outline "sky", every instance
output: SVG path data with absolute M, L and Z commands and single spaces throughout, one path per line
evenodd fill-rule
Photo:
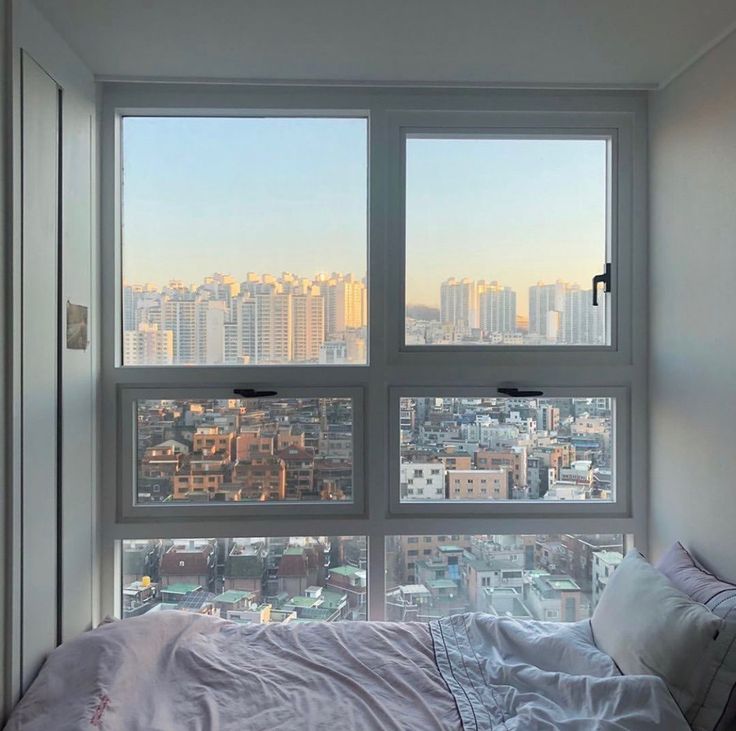
M 209 273 L 222 272 L 240 279 L 248 272 L 279 274 L 284 270 L 303 276 L 339 271 L 365 277 L 367 253 L 367 123 L 365 119 L 126 117 L 123 124 L 123 275 L 126 282 L 166 284 L 171 278 L 197 284 Z M 440 282 L 449 277 L 495 280 L 516 290 L 518 314 L 527 314 L 527 288 L 534 282 L 561 279 L 589 287 L 592 276 L 602 271 L 605 260 L 606 143 L 599 140 L 528 140 L 410 138 L 407 142 L 406 245 L 407 303 L 438 306 Z
M 123 276 L 127 282 L 164 284 L 173 278 L 199 284 L 204 276 L 219 271 L 242 279 L 247 272 L 279 274 L 285 270 L 304 276 L 333 271 L 350 272 L 362 278 L 367 270 L 367 123 L 365 119 L 266 118 L 156 118 L 128 117 L 123 122 Z
M 560 279 L 590 288 L 592 277 L 604 270 L 606 238 L 606 142 L 598 140 L 553 140 L 439 139 L 416 138 L 407 140 L 407 198 L 406 202 L 407 280 L 407 302 L 439 305 L 439 284 L 448 277 L 494 280 L 517 291 L 517 312 L 527 314 L 528 287 L 538 281 L 553 282 Z

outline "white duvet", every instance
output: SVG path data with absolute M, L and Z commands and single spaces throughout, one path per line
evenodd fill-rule
M 661 680 L 648 676 L 620 676 L 609 658 L 594 647 L 587 623 L 565 625 L 497 619 L 484 615 L 461 615 L 427 624 L 349 622 L 328 624 L 242 625 L 214 618 L 169 611 L 108 624 L 72 640 L 53 651 L 6 727 L 8 731 L 289 731 L 311 730 L 516 731 L 619 729 L 629 731 L 649 729 L 684 730 L 688 728 Z
M 665 731 L 687 731 L 689 727 L 661 679 L 653 676 L 622 676 L 609 656 L 598 650 L 593 641 L 589 621 L 565 624 L 496 618 L 485 614 L 463 614 L 430 623 L 438 665 L 456 699 L 464 729 L 476 731 L 646 731 L 654 729 Z

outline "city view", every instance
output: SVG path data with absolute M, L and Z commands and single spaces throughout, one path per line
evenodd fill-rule
M 472 345 L 479 344 L 491 346 L 603 345 L 608 343 L 607 328 L 606 299 L 601 291 L 597 307 L 592 305 L 593 290 L 558 280 L 550 284 L 539 282 L 528 287 L 526 314 L 521 314 L 517 306 L 517 291 L 496 282 L 450 277 L 440 284 L 439 308 L 422 305 L 408 305 L 406 312 L 405 341 L 407 345 Z
M 615 487 L 613 481 L 613 407 L 611 398 L 564 398 L 423 397 L 400 399 L 401 439 L 400 492 L 402 502 L 448 500 L 473 501 L 496 500 L 615 500 Z
M 124 365 L 201 365 L 364 364 L 368 363 L 367 211 L 367 123 L 359 118 L 125 118 L 123 127 L 122 340 Z M 493 346 L 606 345 L 610 342 L 606 296 L 601 290 L 598 307 L 593 307 L 591 281 L 607 262 L 607 141 L 591 139 L 426 138 L 409 136 L 406 142 L 406 273 L 405 340 L 407 345 L 479 345 Z
M 263 624 L 289 622 L 367 620 L 368 569 L 365 537 L 322 537 L 132 540 L 123 541 L 122 582 L 123 617 L 174 609 L 222 617 L 239 623 Z M 609 578 L 623 557 L 623 535 L 548 534 L 544 535 L 412 535 L 390 536 L 385 539 L 386 563 L 385 595 L 386 619 L 393 621 L 424 621 L 467 611 L 483 611 L 499 616 L 550 621 L 577 621 L 590 616 Z
M 185 504 L 195 502 L 218 503 L 284 501 L 351 501 L 353 494 L 353 412 L 351 398 L 277 398 L 227 399 L 141 400 L 137 402 L 137 504 Z
M 125 118 L 123 125 L 122 344 L 124 365 L 361 365 L 369 362 L 367 121 L 359 118 Z M 606 139 L 516 139 L 409 135 L 406 141 L 405 344 L 498 346 L 605 345 L 610 342 L 606 296 L 593 308 L 591 281 L 608 260 Z M 353 501 L 353 406 L 350 398 L 274 398 L 251 399 L 153 399 L 137 401 L 137 504 L 168 505 L 199 503 Z M 400 399 L 400 482 L 389 486 L 403 501 L 614 501 L 614 404 L 611 398 L 547 398 L 445 397 L 441 394 Z M 366 620 L 369 565 L 366 538 L 357 535 L 275 538 L 123 540 L 123 616 L 176 609 L 215 615 L 243 623 Z M 421 621 L 463 611 L 482 611 L 504 616 L 569 621 L 588 617 L 624 550 L 622 535 L 398 535 L 385 537 L 386 618 L 398 621 Z
M 180 281 L 169 281 L 166 286 L 125 284 L 123 288 L 123 356 L 125 365 L 276 365 L 289 363 L 308 364 L 365 364 L 367 360 L 367 292 L 365 280 L 358 280 L 351 274 L 318 274 L 311 278 L 301 278 L 287 272 L 278 277 L 267 274 L 247 273 L 242 283 L 229 275 L 218 273 L 205 277 L 199 285 L 186 285 Z
M 287 398 L 277 397 L 254 399 L 208 399 L 138 400 L 137 405 L 137 504 L 185 504 L 194 502 L 349 501 L 353 498 L 353 408 L 351 398 Z M 575 500 L 614 501 L 613 458 L 613 400 L 609 398 L 507 398 L 472 396 L 468 397 L 406 397 L 400 399 L 400 497 L 402 501 Z
M 198 286 L 172 280 L 163 288 L 152 283 L 123 285 L 123 356 L 125 365 L 194 365 L 367 364 L 368 296 L 365 280 L 358 280 L 351 274 L 318 274 L 306 279 L 284 271 L 279 277 L 249 272 L 241 283 L 230 275 L 217 273 L 205 277 Z M 601 295 L 599 307 L 592 307 L 592 290 L 562 282 L 532 285 L 528 292 L 528 317 L 517 314 L 517 292 L 498 283 L 450 278 L 440 285 L 440 309 L 418 304 L 406 307 L 406 345 L 605 345 L 607 341 L 606 299 Z

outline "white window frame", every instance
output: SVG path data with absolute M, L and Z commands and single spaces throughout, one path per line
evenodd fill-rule
M 592 515 L 624 518 L 630 514 L 632 481 L 631 476 L 630 451 L 626 446 L 626 438 L 630 431 L 630 414 L 629 391 L 628 387 L 544 387 L 542 399 L 608 397 L 616 400 L 613 415 L 612 448 L 614 459 L 612 474 L 615 487 L 615 499 L 611 501 L 586 500 L 582 501 L 509 500 L 467 501 L 449 499 L 401 501 L 399 491 L 394 489 L 390 494 L 390 513 L 396 515 L 430 515 L 439 512 L 447 516 L 525 517 L 530 516 L 547 517 L 553 515 L 572 519 Z M 406 397 L 486 397 L 505 398 L 489 388 L 469 385 L 449 387 L 390 387 L 390 441 L 389 452 L 391 483 L 396 485 L 400 479 L 400 399 Z
M 494 112 L 434 111 L 390 113 L 389 117 L 393 158 L 401 163 L 392 167 L 390 204 L 391 240 L 400 241 L 398 267 L 391 269 L 391 311 L 404 312 L 405 303 L 406 261 L 405 253 L 406 215 L 406 139 L 412 135 L 441 138 L 512 139 L 599 139 L 608 141 L 607 157 L 606 248 L 599 270 L 591 272 L 591 277 L 602 272 L 606 262 L 611 262 L 611 293 L 601 295 L 607 303 L 607 328 L 611 342 L 606 345 L 420 345 L 406 345 L 405 340 L 405 322 L 392 319 L 388 324 L 395 362 L 406 365 L 419 364 L 431 352 L 436 363 L 452 364 L 460 356 L 467 362 L 479 365 L 523 362 L 531 364 L 625 363 L 631 359 L 631 341 L 628 328 L 618 326 L 630 320 L 631 288 L 631 211 L 625 203 L 631 198 L 631 124 L 626 115 L 579 112 Z
M 296 508 L 303 517 L 325 514 L 325 505 L 319 501 L 244 503 L 227 503 L 211 504 L 174 502 L 160 505 L 136 504 L 138 463 L 135 407 L 138 400 L 185 400 L 238 399 L 236 395 L 225 387 L 172 387 L 151 385 L 146 387 L 120 387 L 118 393 L 118 452 L 121 456 L 117 489 L 117 509 L 120 522 L 133 522 L 139 519 L 216 519 L 222 511 L 243 518 L 272 517 L 293 515 Z M 352 516 L 364 514 L 365 490 L 364 400 L 362 388 L 305 388 L 279 388 L 277 398 L 301 398 L 305 399 L 334 398 L 351 399 L 353 420 L 352 437 L 352 466 L 353 476 L 351 500 L 330 502 L 327 510 L 331 515 Z
M 558 92 L 403 88 L 105 83 L 102 89 L 101 153 L 102 267 L 101 609 L 103 613 L 120 613 L 121 540 L 125 539 L 305 535 L 366 535 L 368 542 L 368 618 L 384 619 L 385 537 L 393 535 L 593 533 L 618 533 L 632 537 L 641 549 L 647 549 L 647 412 L 646 95 L 636 92 Z M 367 116 L 369 128 L 368 275 L 370 365 L 338 366 L 120 366 L 120 223 L 119 122 L 121 115 Z M 615 304 L 611 346 L 582 347 L 566 346 L 426 350 L 404 349 L 403 247 L 403 137 L 407 129 L 488 131 L 489 125 L 508 133 L 518 125 L 538 133 L 564 130 L 614 136 L 616 184 L 612 194 L 613 300 Z M 342 389 L 362 394 L 363 496 L 348 507 L 333 502 L 305 511 L 304 504 L 276 505 L 250 512 L 223 505 L 201 513 L 202 506 L 122 509 L 121 494 L 133 494 L 121 481 L 125 465 L 132 465 L 130 448 L 121 446 L 121 395 L 162 388 L 192 395 L 196 387 L 231 392 L 233 387 L 251 386 L 304 395 L 311 391 Z M 499 511 L 452 513 L 443 502 L 429 512 L 396 504 L 400 484 L 392 478 L 392 397 L 414 390 L 466 393 L 473 387 L 491 395 L 507 385 L 573 393 L 625 395 L 627 413 L 623 424 L 619 405 L 616 435 L 617 453 L 625 459 L 625 488 L 618 465 L 617 486 L 625 502 L 599 505 L 581 514 L 554 503 L 529 512 L 523 507 Z

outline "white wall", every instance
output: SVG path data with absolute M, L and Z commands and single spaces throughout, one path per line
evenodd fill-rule
M 5 585 L 10 593 L 10 656 L 5 675 L 9 679 L 11 701 L 29 684 L 45 655 L 57 643 L 93 625 L 98 602 L 96 587 L 96 492 L 97 476 L 96 411 L 98 383 L 98 362 L 95 331 L 97 317 L 96 110 L 96 89 L 92 75 L 28 0 L 11 0 L 12 130 L 12 247 L 9 257 L 8 296 L 10 331 L 10 478 L 7 483 L 10 514 L 6 545 L 10 547 L 9 576 Z M 65 349 L 65 302 L 91 306 L 91 345 L 85 350 Z M 43 139 L 54 138 L 59 91 L 61 115 L 61 186 L 46 185 L 57 172 L 52 150 L 41 156 L 36 131 L 43 130 Z M 35 207 L 59 213 L 61 225 L 35 235 Z M 23 185 L 22 174 L 27 178 L 38 157 L 37 182 Z M 34 389 L 22 380 L 34 376 Z M 34 80 L 25 74 L 32 67 Z
M 8 240 L 8 212 L 6 203 L 7 181 L 7 158 L 6 113 L 9 95 L 6 81 L 9 68 L 9 26 L 6 0 L 0 0 L 0 282 L 4 291 L 0 298 L 0 370 L 0 445 L 0 527 L 0 724 L 4 720 L 10 700 L 9 644 L 6 639 L 10 634 L 10 625 L 6 608 L 6 586 L 9 576 L 5 562 L 8 556 L 7 545 L 9 509 L 6 475 L 7 459 L 7 442 L 9 422 L 6 397 L 8 346 L 4 324 L 7 312 L 6 303 L 6 288 Z
M 652 95 L 650 115 L 651 206 L 650 313 L 650 432 L 651 460 L 650 551 L 656 558 L 675 540 L 681 540 L 711 569 L 732 580 L 736 580 L 736 312 L 733 305 L 736 300 L 736 34 L 733 34 L 662 91 Z

